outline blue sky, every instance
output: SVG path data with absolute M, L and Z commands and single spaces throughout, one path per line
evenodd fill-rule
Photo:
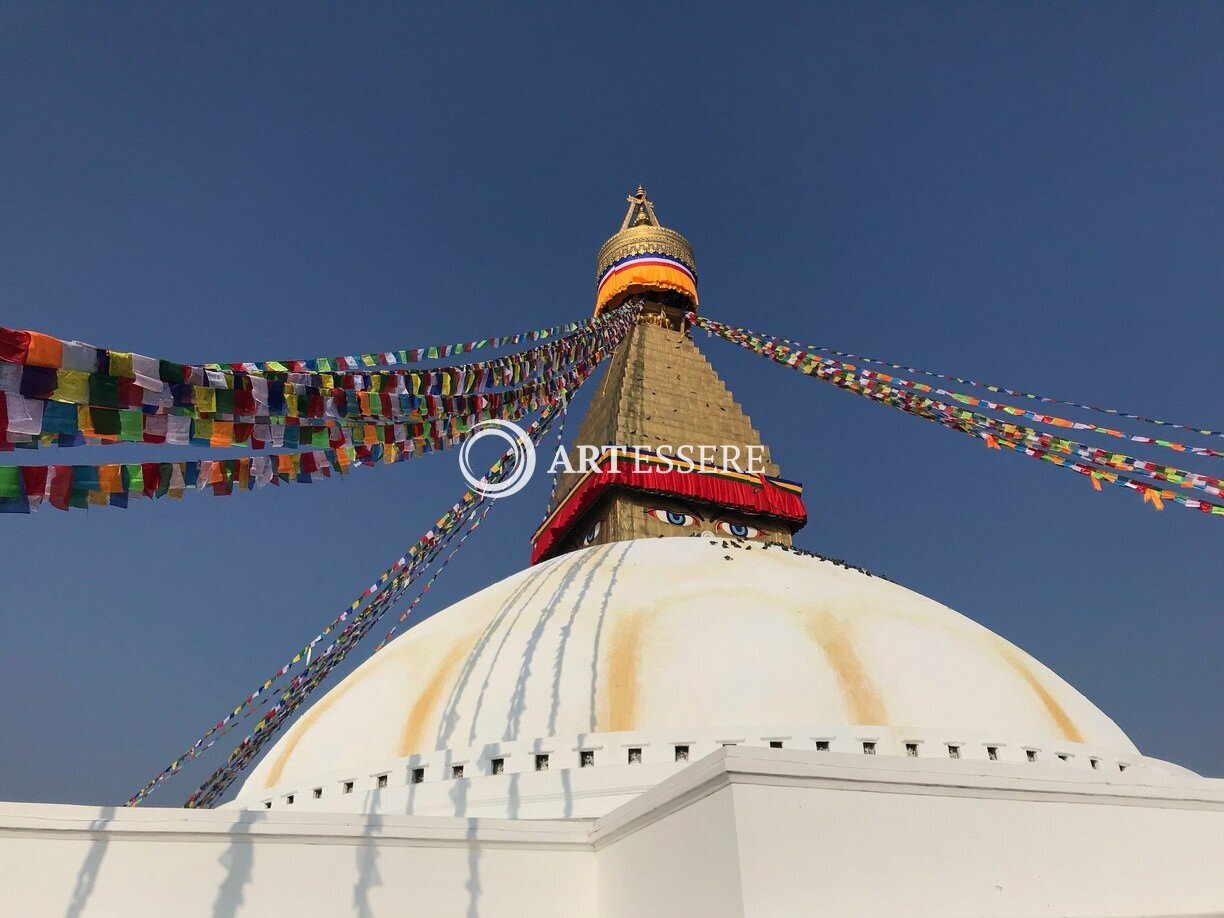
M 1224 7 L 1204 4 L 801 4 L 746 17 L 743 5 L 485 6 L 86 5 L 7 3 L 0 14 L 0 323 L 179 361 L 243 360 L 395 348 L 480 337 L 586 317 L 592 305 L 594 252 L 621 221 L 625 194 L 645 182 L 661 219 L 694 242 L 705 315 L 769 332 L 1039 392 L 1224 429 L 1219 390 L 1223 266 Z M 445 454 L 311 486 L 135 505 L 132 509 L 0 518 L 0 611 L 7 626 L 0 672 L 0 799 L 118 803 L 159 770 L 402 553 L 463 488 L 453 457 Z M 920 422 L 701 337 L 701 345 L 764 435 L 786 477 L 804 481 L 812 520 L 797 544 L 865 566 L 958 609 L 1033 653 L 1110 713 L 1146 753 L 1224 775 L 1219 558 L 1224 522 L 1174 507 L 1158 513 L 1120 489 L 1095 493 L 1083 479 Z M 433 591 L 427 613 L 523 567 L 549 488 L 544 477 L 498 506 Z M 186 776 L 154 800 L 178 804 L 195 785 Z M 89 461 L 80 449 L 44 461 Z

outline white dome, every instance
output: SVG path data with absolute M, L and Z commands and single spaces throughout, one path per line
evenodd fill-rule
M 1134 756 L 1135 747 L 1116 724 L 1063 679 L 1015 646 L 957 612 L 891 582 L 792 551 L 758 545 L 730 547 L 700 537 L 615 543 L 568 554 L 520 572 L 446 609 L 397 638 L 317 701 L 274 746 L 245 783 L 240 799 L 342 773 L 368 774 L 372 766 L 414 754 L 585 734 L 702 732 L 735 725 L 801 725 L 833 735 L 848 726 L 879 726 L 896 738 L 909 730 L 949 742 L 965 737 L 1024 747 L 1086 746 Z

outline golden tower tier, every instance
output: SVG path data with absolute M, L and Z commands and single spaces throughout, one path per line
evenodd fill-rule
M 647 292 L 655 293 L 682 311 L 696 307 L 698 302 L 696 270 L 692 247 L 686 238 L 674 230 L 661 226 L 654 213 L 653 205 L 640 185 L 636 193 L 628 197 L 629 207 L 620 230 L 605 242 L 598 252 L 596 267 L 597 292 L 595 314 L 599 315 L 617 306 L 632 295 Z
M 631 297 L 641 307 L 637 322 L 618 347 L 584 417 L 544 523 L 533 536 L 532 563 L 577 549 L 624 540 L 677 536 L 697 536 L 791 544 L 792 533 L 807 523 L 801 485 L 778 477 L 779 470 L 751 421 L 690 337 L 686 314 L 697 306 L 692 248 L 682 235 L 660 226 L 644 190 L 638 187 L 621 228 L 600 250 L 596 314 Z M 641 260 L 648 262 L 634 272 L 632 284 L 616 283 L 617 297 L 608 298 L 608 281 L 618 266 Z M 670 249 L 668 255 L 634 253 L 639 246 Z M 692 278 L 691 291 L 682 290 L 678 277 Z

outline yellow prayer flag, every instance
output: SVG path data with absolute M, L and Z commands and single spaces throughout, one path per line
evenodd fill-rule
M 109 375 L 113 377 L 125 377 L 130 378 L 134 376 L 132 354 L 127 352 L 110 351 L 109 356 Z
M 202 414 L 207 413 L 215 413 L 216 407 L 215 390 L 209 387 L 193 386 L 193 394 L 194 402 L 198 412 Z
M 60 369 L 57 375 L 57 385 L 51 396 L 51 400 L 79 405 L 89 404 L 89 374 L 83 371 Z

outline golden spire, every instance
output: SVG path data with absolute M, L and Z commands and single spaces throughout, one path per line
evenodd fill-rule
M 643 186 L 639 184 L 636 193 L 627 197 L 630 206 L 622 224 L 621 231 L 634 227 L 646 225 L 659 227 L 660 225 L 653 211 L 653 204 L 648 198 Z

